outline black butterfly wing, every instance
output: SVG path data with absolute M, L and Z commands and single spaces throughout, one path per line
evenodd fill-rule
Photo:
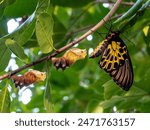
M 126 59 L 124 64 L 117 69 L 110 72 L 110 75 L 117 84 L 124 90 L 128 91 L 132 85 L 133 81 L 133 71 L 130 59 Z
M 117 38 L 110 41 L 108 45 L 105 49 L 99 62 L 99 64 L 100 68 L 104 69 L 106 72 L 110 74 L 110 75 L 117 84 L 124 90 L 128 91 L 132 85 L 133 81 L 133 70 L 132 65 L 128 52 L 127 47 L 122 40 L 118 37 Z

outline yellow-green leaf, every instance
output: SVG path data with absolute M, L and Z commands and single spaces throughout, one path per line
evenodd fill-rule
M 0 92 L 0 111 L 1 113 L 4 112 L 2 113 L 10 112 L 10 98 L 8 88 L 8 84 L 6 84 L 6 85 Z
M 24 49 L 18 44 L 17 44 L 15 40 L 9 38 L 7 39 L 6 39 L 5 43 L 8 48 L 19 58 L 26 63 L 28 63 L 28 59 L 24 52 Z

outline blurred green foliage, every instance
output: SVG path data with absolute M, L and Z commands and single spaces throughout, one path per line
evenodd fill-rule
M 99 58 L 93 59 L 89 59 L 88 56 L 83 60 L 79 61 L 69 68 L 64 71 L 55 69 L 51 64 L 51 62 L 47 62 L 41 63 L 30 68 L 47 72 L 47 81 L 38 83 L 19 91 L 14 85 L 10 79 L 6 79 L 0 82 L 0 108 L 1 112 L 150 112 L 150 37 L 150 28 L 149 30 L 150 22 L 150 0 L 137 0 L 131 0 L 134 2 L 141 2 L 136 11 L 130 11 L 128 17 L 121 19 L 117 24 L 113 24 L 119 17 L 119 16 L 127 13 L 127 11 L 134 5 L 121 4 L 119 8 L 110 21 L 109 21 L 97 31 L 103 34 L 100 36 L 96 33 L 92 33 L 92 41 L 85 39 L 76 47 L 81 48 L 85 48 L 88 52 L 91 48 L 95 48 L 105 37 L 108 32 L 111 25 L 113 25 L 113 31 L 120 29 L 124 30 L 121 37 L 127 45 L 132 62 L 134 71 L 134 81 L 133 85 L 129 91 L 125 92 L 115 84 L 109 75 L 99 68 L 98 63 Z M 64 46 L 71 41 L 79 37 L 94 25 L 100 21 L 110 10 L 113 6 L 113 2 L 107 3 L 96 2 L 92 0 L 84 0 L 79 2 L 72 0 L 50 0 L 7 0 L 0 4 L 0 76 L 11 70 L 11 67 L 5 69 L 8 65 L 9 61 L 13 61 L 19 68 L 25 64 L 50 54 L 51 50 L 55 48 L 57 49 Z M 16 19 L 21 18 L 19 27 L 12 33 L 8 34 L 7 22 L 12 19 Z M 27 90 L 31 92 L 30 99 L 26 104 L 22 102 L 21 97 L 25 94 Z M 40 17 L 41 24 L 36 24 Z M 46 42 L 46 37 L 48 36 L 50 42 Z M 43 46 L 44 50 L 47 54 L 42 54 Z M 124 0 L 125 4 L 132 1 Z M 29 69 L 27 69 L 19 73 L 22 74 Z M 24 20 L 25 17 L 29 18 Z

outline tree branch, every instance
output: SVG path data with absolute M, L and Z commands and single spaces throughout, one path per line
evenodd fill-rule
M 44 61 L 51 60 L 51 58 L 56 56 L 66 50 L 78 43 L 84 39 L 89 35 L 94 32 L 99 28 L 107 21 L 108 21 L 115 12 L 119 6 L 121 4 L 122 0 L 117 0 L 117 1 L 114 6 L 106 16 L 97 24 L 84 34 L 76 40 L 71 42 L 65 46 L 57 50 L 53 53 L 47 56 L 36 61 L 33 61 L 33 62 L 22 67 L 13 71 L 0 76 L 0 80 L 2 80 L 6 78 L 10 78 L 13 75 L 25 69 L 40 63 Z

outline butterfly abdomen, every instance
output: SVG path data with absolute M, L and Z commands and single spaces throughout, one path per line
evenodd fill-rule
M 97 57 L 102 54 L 108 45 L 107 43 L 108 43 L 107 39 L 105 40 L 100 43 L 99 44 L 95 49 L 90 55 L 90 58 L 94 58 Z

